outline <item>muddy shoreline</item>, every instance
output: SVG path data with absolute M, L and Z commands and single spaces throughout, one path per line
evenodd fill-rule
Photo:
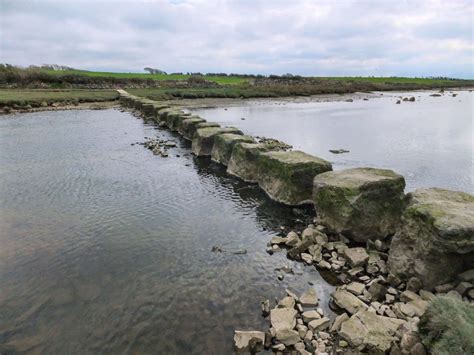
M 107 109 L 116 108 L 120 107 L 119 101 L 115 100 L 111 101 L 86 102 L 75 104 L 65 104 L 60 102 L 54 103 L 52 105 L 36 107 L 24 108 L 17 108 L 19 109 L 9 108 L 8 110 L 4 110 L 0 111 L 0 115 L 29 113 L 32 112 L 57 111 L 78 110 L 102 110 Z
M 240 106 L 243 104 L 264 104 L 273 103 L 279 105 L 283 105 L 296 103 L 325 102 L 349 102 L 359 100 L 371 100 L 383 97 L 393 97 L 395 101 L 405 96 L 413 95 L 419 92 L 440 92 L 440 89 L 425 89 L 421 90 L 389 91 L 360 92 L 339 94 L 322 94 L 307 96 L 286 96 L 271 98 L 266 97 L 258 98 L 208 98 L 186 99 L 178 99 L 159 101 L 171 107 L 178 107 L 187 110 Z M 71 103 L 62 101 L 50 102 L 45 106 L 32 107 L 29 102 L 25 102 L 25 105 L 15 108 L 16 107 L 5 106 L 0 110 L 0 114 L 22 113 L 48 111 L 69 110 L 106 109 L 119 107 L 121 105 L 117 99 L 112 101 L 96 101 L 75 103 Z M 465 90 L 472 90 L 470 87 L 447 88 L 444 92 L 449 93 Z

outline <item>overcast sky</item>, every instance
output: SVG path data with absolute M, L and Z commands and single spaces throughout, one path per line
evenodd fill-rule
M 45 1 L 0 0 L 0 62 L 26 66 L 30 64 L 56 63 L 82 69 L 139 72 L 147 65 L 170 72 L 226 72 L 276 74 L 291 73 L 305 75 L 447 76 L 473 78 L 473 0 L 417 1 L 392 0 L 356 1 L 302 1 L 214 0 L 192 1 L 81 1 L 68 0 Z

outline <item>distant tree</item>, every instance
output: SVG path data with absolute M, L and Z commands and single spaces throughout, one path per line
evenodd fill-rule
M 152 68 L 148 67 L 146 67 L 143 69 L 151 74 L 166 74 L 166 72 L 159 69 Z

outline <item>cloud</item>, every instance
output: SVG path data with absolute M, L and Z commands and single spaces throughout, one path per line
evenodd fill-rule
M 317 1 L 309 0 L 287 1 L 274 0 L 130 1 L 50 1 L 0 0 L 0 61 L 20 65 L 55 63 L 84 69 L 120 71 L 141 71 L 146 65 L 172 72 L 182 71 L 260 73 L 290 73 L 306 75 L 388 75 L 473 77 L 473 6 L 470 0 L 444 1 Z

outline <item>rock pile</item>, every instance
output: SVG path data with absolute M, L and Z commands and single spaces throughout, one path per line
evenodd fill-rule
M 331 296 L 331 306 L 343 313 L 337 317 L 330 327 L 325 347 L 317 348 L 305 347 L 306 351 L 322 353 L 329 347 L 336 352 L 348 347 L 355 351 L 369 351 L 381 353 L 400 350 L 408 353 L 424 354 L 425 350 L 419 339 L 418 324 L 430 301 L 436 295 L 445 295 L 474 303 L 474 270 L 469 270 L 457 275 L 456 282 L 436 286 L 435 293 L 422 289 L 422 282 L 414 276 L 404 283 L 396 276 L 387 272 L 387 247 L 379 240 L 369 241 L 368 248 L 351 247 L 343 236 L 327 233 L 327 227 L 310 225 L 300 233 L 292 231 L 285 237 L 274 237 L 269 244 L 267 251 L 271 253 L 282 248 L 287 248 L 289 258 L 300 260 L 309 265 L 314 265 L 319 269 L 330 270 L 338 275 L 338 279 L 342 283 Z M 283 349 L 282 345 L 277 344 L 274 350 Z M 289 345 L 281 341 L 285 347 Z
M 158 155 L 163 157 L 167 157 L 169 156 L 168 149 L 172 147 L 176 147 L 177 145 L 174 141 L 164 140 L 156 138 L 148 138 L 146 142 L 142 145 L 146 148 L 152 151 L 154 155 Z

